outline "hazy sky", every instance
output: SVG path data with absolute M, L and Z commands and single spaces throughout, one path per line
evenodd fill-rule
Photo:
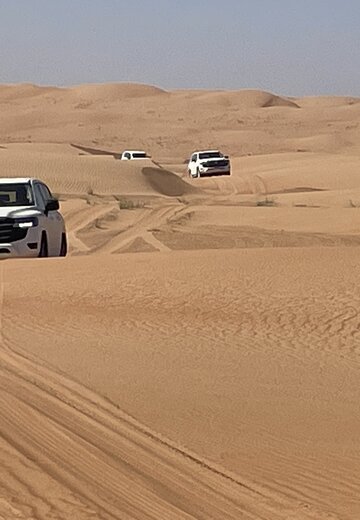
M 0 83 L 29 82 L 43 84 L 69 85 L 92 82 L 127 81 L 155 84 L 164 88 L 259 88 L 289 95 L 343 94 L 360 96 L 360 0 L 0 0 Z

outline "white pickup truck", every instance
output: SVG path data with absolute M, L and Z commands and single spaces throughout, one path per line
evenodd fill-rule
M 137 160 L 147 159 L 151 158 L 147 155 L 145 151 L 131 150 L 127 150 L 121 153 L 121 160 Z
M 65 226 L 63 218 L 59 212 L 59 202 L 51 193 L 48 187 L 39 180 L 31 178 L 0 178 L 0 258 L 27 257 L 67 256 L 67 242 Z
M 216 150 L 206 150 L 204 151 L 198 151 L 193 153 L 188 164 L 188 172 L 189 176 L 194 178 L 196 177 L 216 175 L 231 175 L 231 169 L 229 157 Z

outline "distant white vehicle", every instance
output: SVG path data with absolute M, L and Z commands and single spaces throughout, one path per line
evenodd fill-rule
M 131 150 L 126 150 L 128 151 L 124 151 L 121 155 L 121 160 L 136 160 L 149 159 L 149 157 L 146 153 L 145 151 Z
M 51 193 L 48 187 L 40 180 L 29 178 L 0 178 L 0 258 L 23 257 L 67 256 L 67 242 L 65 226 L 63 218 L 59 212 L 59 202 Z
M 231 169 L 229 157 L 216 150 L 206 150 L 204 151 L 198 151 L 193 153 L 188 164 L 188 172 L 189 176 L 194 178 L 203 176 L 220 175 L 231 175 Z

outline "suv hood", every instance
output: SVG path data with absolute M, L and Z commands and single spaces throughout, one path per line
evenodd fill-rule
M 0 206 L 0 218 L 4 218 L 4 217 L 8 218 L 27 217 L 35 217 L 40 215 L 41 213 L 39 210 L 33 207 L 9 206 Z

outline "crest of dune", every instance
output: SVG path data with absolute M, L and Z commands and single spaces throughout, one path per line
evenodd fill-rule
M 67 89 L 67 94 L 68 98 L 72 97 L 91 102 L 103 101 L 108 102 L 114 102 L 125 99 L 132 98 L 137 98 L 159 96 L 166 94 L 166 91 L 154 86 L 126 83 L 115 83 L 113 84 L 93 84 L 76 86 Z
M 0 85 L 0 102 L 23 101 L 30 100 L 35 97 L 51 94 L 56 94 L 62 92 L 62 89 L 55 87 L 45 87 L 32 84 L 16 84 L 14 85 Z
M 268 92 L 257 90 L 240 90 L 238 91 L 229 91 L 207 92 L 197 96 L 197 100 L 217 105 L 242 107 L 247 109 L 262 108 L 266 108 L 278 106 L 283 107 L 299 108 L 295 101 L 290 100 L 289 98 L 278 96 Z

